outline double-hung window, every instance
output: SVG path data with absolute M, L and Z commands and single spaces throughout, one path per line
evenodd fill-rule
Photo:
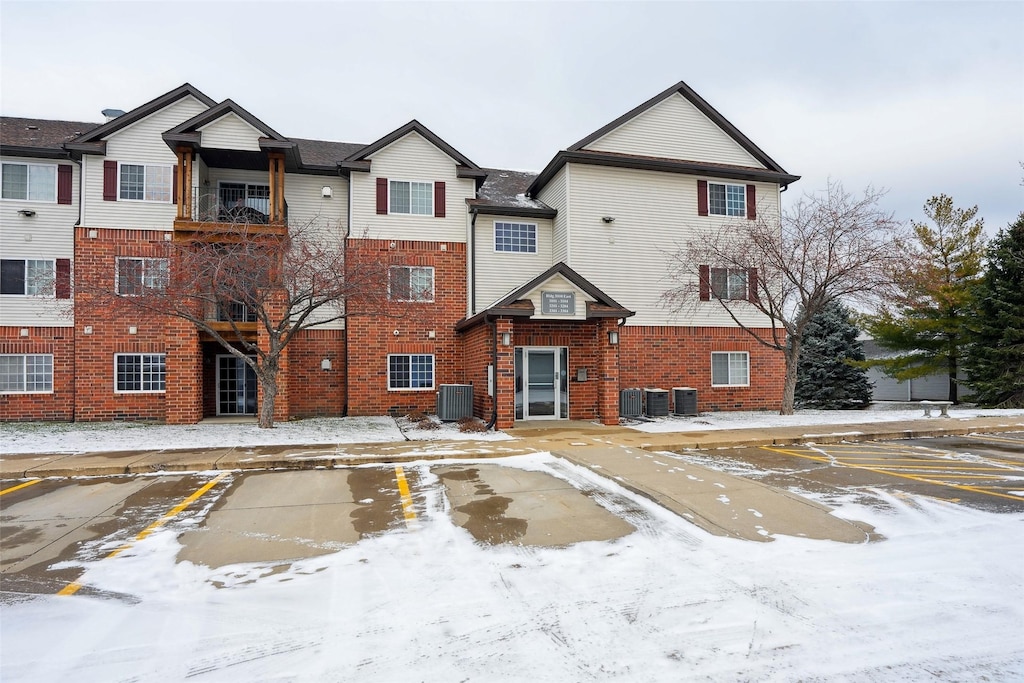
M 165 354 L 115 354 L 115 392 L 165 392 L 166 380 Z
M 0 294 L 33 296 L 51 296 L 54 292 L 55 269 L 53 260 L 13 259 L 1 259 L 0 264 Z
M 745 185 L 724 184 L 708 182 L 708 206 L 710 215 L 735 216 L 746 216 L 746 189 Z
M 434 214 L 433 199 L 434 185 L 429 182 L 416 182 L 391 180 L 389 190 L 389 212 L 393 214 L 406 214 L 431 216 Z
M 389 270 L 389 299 L 396 301 L 423 302 L 430 302 L 434 300 L 434 267 L 404 266 L 392 266 Z
M 722 299 L 735 299 L 744 300 L 748 299 L 748 273 L 746 269 L 710 268 L 712 293 L 715 298 Z
M 0 168 L 3 199 L 24 200 L 48 202 L 57 202 L 57 166 L 52 164 L 5 163 Z
M 172 202 L 172 177 L 173 167 L 168 165 L 151 165 L 120 163 L 119 200 L 126 200 L 160 202 Z
M 165 289 L 167 281 L 168 263 L 167 259 L 159 258 L 134 258 L 122 257 L 117 259 L 116 290 L 119 295 L 134 296 L 143 294 L 147 289 L 161 291 Z
M 537 225 L 530 223 L 522 223 L 500 222 L 495 221 L 494 225 L 495 235 L 495 252 L 536 253 L 537 249 Z
M 713 352 L 711 356 L 712 386 L 749 386 L 749 352 Z
M 53 356 L 49 354 L 6 354 L 0 356 L 0 393 L 34 393 L 53 392 Z
M 430 354 L 390 354 L 388 358 L 388 390 L 429 390 L 434 388 L 434 356 Z

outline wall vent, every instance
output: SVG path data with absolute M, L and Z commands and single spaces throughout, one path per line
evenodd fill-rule
M 473 413 L 473 385 L 441 384 L 437 396 L 437 415 L 441 421 L 456 421 L 464 417 L 471 417 Z

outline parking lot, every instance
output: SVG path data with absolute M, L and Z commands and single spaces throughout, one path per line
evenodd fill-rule
M 904 495 L 927 496 L 996 512 L 1024 511 L 1024 434 L 1005 433 L 892 441 L 728 449 L 707 453 L 689 453 L 684 456 L 699 463 L 751 478 L 778 487 L 819 496 L 827 501 L 847 496 L 852 492 L 861 492 L 868 500 L 874 491 L 889 491 Z

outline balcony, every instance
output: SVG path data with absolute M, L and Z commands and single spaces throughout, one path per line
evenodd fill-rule
M 224 337 L 229 339 L 236 336 L 247 341 L 254 341 L 258 338 L 256 313 L 242 303 L 233 301 L 218 307 L 214 310 L 208 311 L 206 318 L 208 325 Z M 205 339 L 207 335 L 201 335 Z

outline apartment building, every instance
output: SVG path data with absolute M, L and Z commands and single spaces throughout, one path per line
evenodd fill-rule
M 89 304 L 99 290 L 124 294 L 166 275 L 165 243 L 235 230 L 240 222 L 275 236 L 315 220 L 329 227 L 324 234 L 354 256 L 379 260 L 388 269 L 388 297 L 405 315 L 373 315 L 351 300 L 349 316 L 305 329 L 287 347 L 275 417 L 434 413 L 441 385 L 471 385 L 473 414 L 503 429 L 523 420 L 574 419 L 618 422 L 622 388 L 692 386 L 701 410 L 776 408 L 782 394 L 783 358 L 753 341 L 720 306 L 715 297 L 746 298 L 756 289 L 757 272 L 724 272 L 714 264 L 699 264 L 704 286 L 695 304 L 675 311 L 662 303 L 671 251 L 729 223 L 779 214 L 780 192 L 799 177 L 789 174 L 684 83 L 678 83 L 557 154 L 539 174 L 481 167 L 415 119 L 369 144 L 286 138 L 230 99 L 218 103 L 188 83 L 128 112 L 106 111 L 104 124 L 3 117 L 0 178 L 0 420 L 153 420 L 187 424 L 214 416 L 255 414 L 262 397 L 252 368 L 194 325 L 177 318 L 100 314 Z M 259 341 L 264 331 L 242 310 L 218 323 L 224 335 Z M 751 308 L 743 323 L 766 328 L 770 322 Z

